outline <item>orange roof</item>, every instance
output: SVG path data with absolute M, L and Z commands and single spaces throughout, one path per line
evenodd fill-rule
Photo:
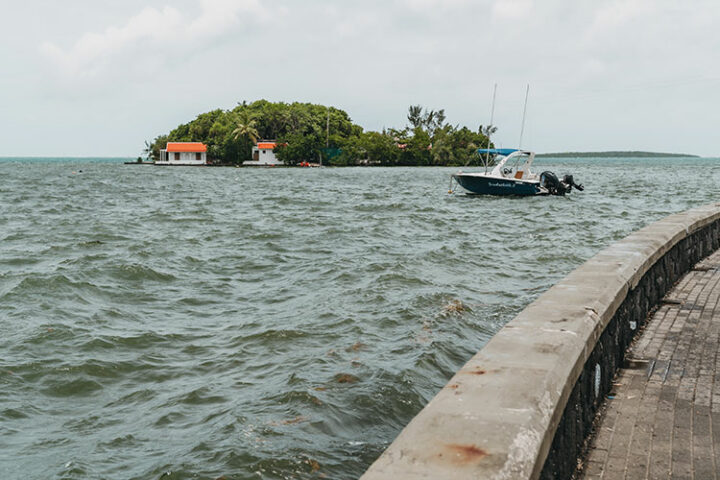
M 261 142 L 257 144 L 258 149 L 273 149 L 277 146 L 276 142 Z
M 195 142 L 168 142 L 166 148 L 168 152 L 192 152 L 190 153 L 207 152 L 207 147 L 203 143 Z

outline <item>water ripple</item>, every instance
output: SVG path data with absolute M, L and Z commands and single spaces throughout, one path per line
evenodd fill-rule
M 6 478 L 264 478 L 268 479 L 357 478 L 456 370 L 514 315 L 559 279 L 608 244 L 665 215 L 717 200 L 720 170 L 717 160 L 544 160 L 538 169 L 574 174 L 588 189 L 566 198 L 501 198 L 446 195 L 450 169 L 282 169 L 278 170 L 154 168 L 90 162 L 0 162 L 2 214 L 0 269 L 0 468 Z

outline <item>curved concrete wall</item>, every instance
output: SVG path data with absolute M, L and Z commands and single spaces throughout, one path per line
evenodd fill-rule
M 570 478 L 583 441 L 589 433 L 597 408 L 610 388 L 613 375 L 622 362 L 625 350 L 653 307 L 673 284 L 698 261 L 720 247 L 720 202 L 670 216 L 636 232 L 599 253 L 546 292 L 498 332 L 448 383 L 428 405 L 418 414 L 363 476 L 361 480 L 400 479 L 505 479 Z

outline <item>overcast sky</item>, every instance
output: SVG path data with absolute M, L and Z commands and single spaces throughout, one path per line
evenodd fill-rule
M 498 146 L 518 147 L 526 84 L 531 85 L 523 147 L 539 151 L 648 150 L 720 156 L 720 60 L 720 3 L 716 0 L 540 0 L 127 0 L 110 2 L 93 0 L 30 0 L 4 3 L 0 17 L 0 156 L 138 156 L 147 140 L 214 108 L 230 109 L 243 100 L 299 101 L 327 104 L 346 110 L 354 121 L 367 129 L 405 126 L 407 107 L 413 103 L 445 111 L 449 122 L 474 128 L 489 122 L 494 83 L 498 85 L 495 119 Z

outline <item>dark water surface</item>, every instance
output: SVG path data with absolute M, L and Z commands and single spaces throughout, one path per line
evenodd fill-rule
M 165 168 L 90 161 L 0 161 L 0 479 L 215 479 L 356 479 L 421 408 L 492 335 L 539 294 L 605 246 L 656 219 L 719 199 L 720 161 L 707 159 L 565 160 L 542 159 L 535 169 L 571 173 L 588 188 L 567 198 L 486 198 L 447 194 L 450 168 L 267 169 Z

